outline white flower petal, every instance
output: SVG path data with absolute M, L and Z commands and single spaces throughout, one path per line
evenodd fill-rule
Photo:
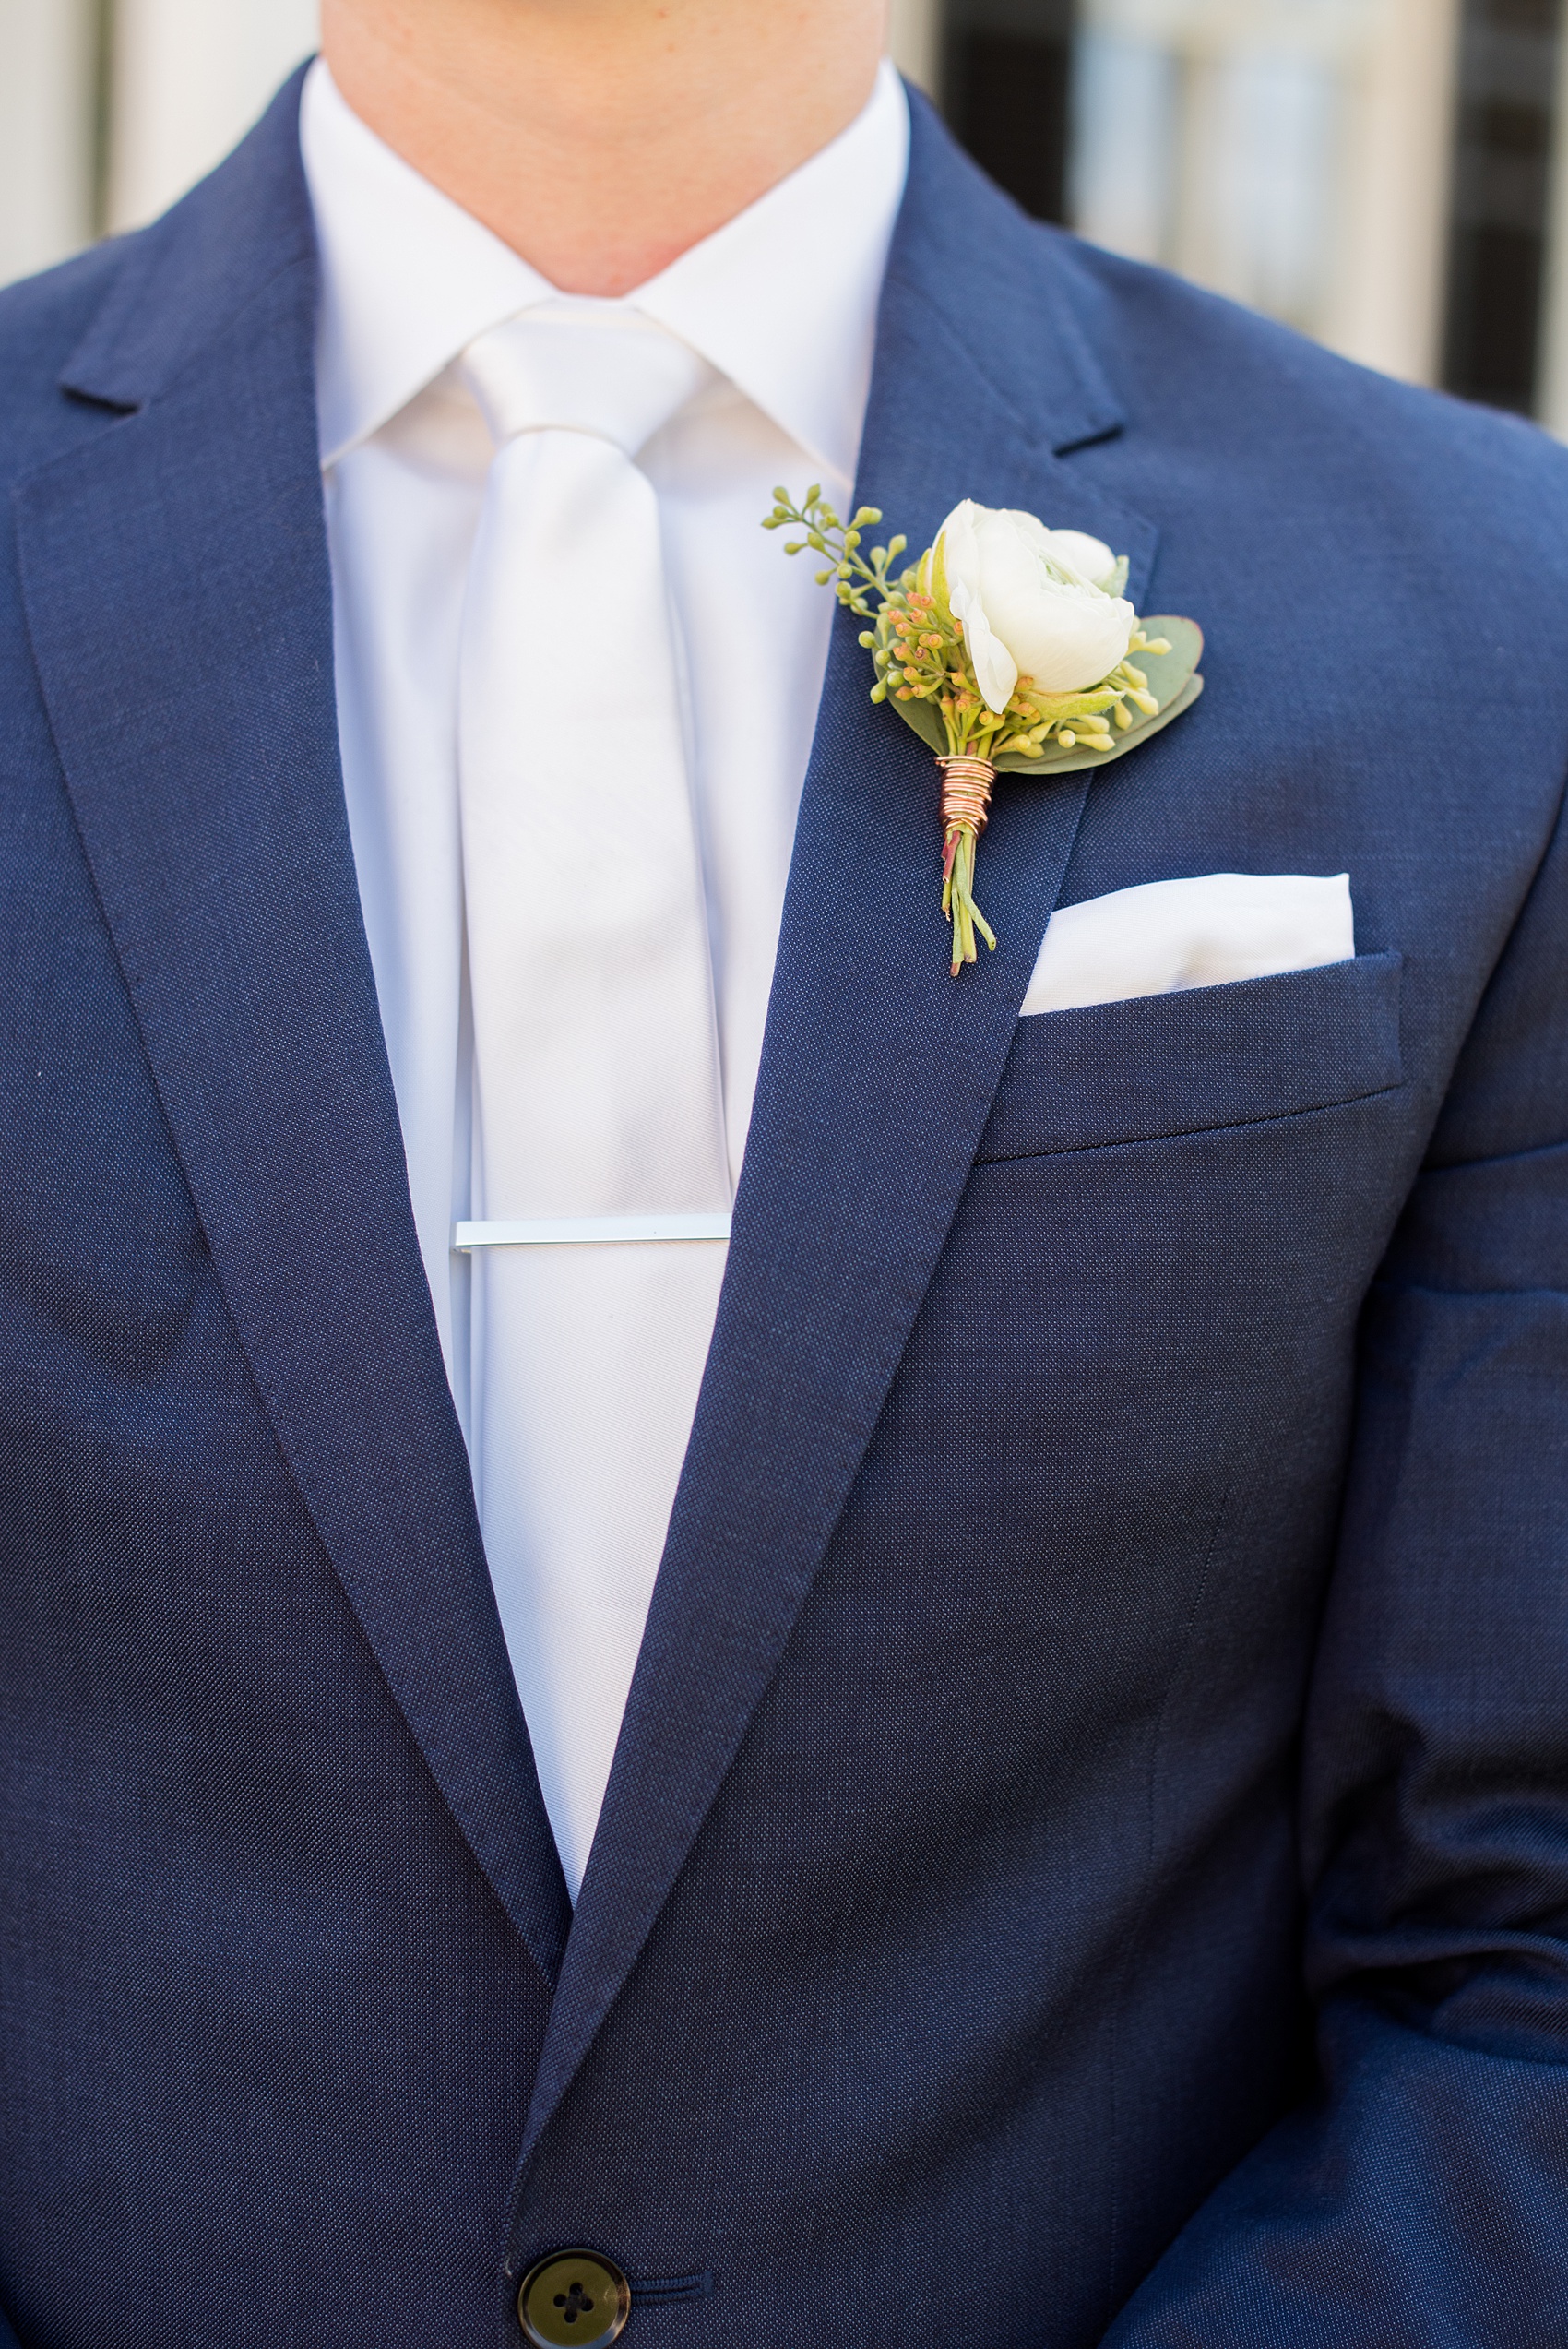
M 953 510 L 938 534 L 950 606 L 955 617 L 963 624 L 966 644 L 982 697 L 992 712 L 1002 711 L 1012 695 L 1019 671 L 1008 649 L 991 626 L 981 589 L 983 557 L 979 531 L 988 512 L 967 499 Z
M 940 549 L 951 602 L 956 589 L 966 595 L 979 595 L 980 573 L 980 555 L 975 519 L 985 510 L 967 499 L 955 507 L 942 526 L 936 543 Z
M 964 616 L 966 642 L 980 688 L 988 707 L 997 714 L 1004 709 L 1014 691 L 1019 674 L 1017 664 L 1003 639 L 993 632 L 977 598 L 971 600 L 969 611 Z
M 1115 572 L 1117 560 L 1108 544 L 1090 534 L 1070 529 L 1048 531 L 1045 534 L 1051 557 L 1087 583 L 1102 589 Z
M 1135 616 L 1133 605 L 1123 599 L 1110 599 L 1095 589 L 1056 586 L 1053 592 L 1040 597 L 1025 626 L 1008 638 L 1020 670 L 1044 693 L 1080 692 L 1099 684 L 1127 656 Z

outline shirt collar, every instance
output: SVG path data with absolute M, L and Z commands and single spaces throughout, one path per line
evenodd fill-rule
M 878 296 L 909 164 L 909 105 L 896 72 L 885 62 L 868 104 L 842 134 L 760 198 L 624 300 L 690 343 L 843 485 L 852 481 L 870 380 Z M 538 271 L 400 158 L 348 107 L 320 58 L 306 76 L 300 134 L 322 261 L 322 300 L 316 356 L 322 463 L 329 466 L 394 417 L 479 334 L 520 312 L 564 298 Z

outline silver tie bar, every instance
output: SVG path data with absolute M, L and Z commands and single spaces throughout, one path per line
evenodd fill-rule
M 729 1241 L 732 1221 L 729 1211 L 703 1213 L 674 1213 L 565 1218 L 459 1222 L 456 1226 L 454 1246 L 459 1253 L 497 1246 L 563 1246 L 657 1241 Z

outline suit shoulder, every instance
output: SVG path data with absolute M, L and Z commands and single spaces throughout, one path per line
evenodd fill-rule
M 1213 467 L 1289 507 L 1301 500 L 1366 514 L 1383 531 L 1403 519 L 1420 535 L 1440 516 L 1452 543 L 1472 533 L 1515 549 L 1535 547 L 1560 570 L 1568 546 L 1568 450 L 1533 423 L 1379 374 L 1278 323 L 1151 266 L 1132 262 L 1055 231 L 1082 288 L 1134 427 L 1145 426 L 1173 460 Z
M 60 389 L 60 376 L 145 233 L 104 242 L 44 272 L 0 289 L 0 479 L 8 483 L 71 442 L 80 431 L 77 406 Z
M 1107 334 L 1131 366 L 1121 387 L 1147 415 L 1170 426 L 1208 426 L 1219 416 L 1241 441 L 1273 442 L 1282 425 L 1315 433 L 1334 433 L 1353 423 L 1357 438 L 1378 438 L 1423 458 L 1441 451 L 1486 465 L 1541 467 L 1550 473 L 1568 469 L 1568 453 L 1529 421 L 1397 379 L 1339 354 L 1295 329 L 1154 266 L 1127 259 L 1056 231 Z

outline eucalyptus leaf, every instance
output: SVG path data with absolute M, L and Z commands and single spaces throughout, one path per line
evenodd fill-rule
M 1129 731 L 1114 733 L 1111 745 L 1104 751 L 1088 750 L 1080 741 L 1065 751 L 1052 744 L 1039 759 L 1014 754 L 996 759 L 997 771 L 1038 776 L 1060 774 L 1109 764 L 1161 730 L 1192 705 L 1203 689 L 1203 679 L 1196 672 L 1204 642 L 1201 629 L 1193 621 L 1170 614 L 1144 619 L 1139 623 L 1148 637 L 1168 639 L 1172 650 L 1164 655 L 1140 651 L 1129 657 L 1148 680 L 1149 690 L 1160 706 L 1158 716 L 1146 717 L 1128 704 L 1134 722 Z M 943 719 L 933 703 L 915 698 L 902 702 L 890 693 L 887 703 L 938 757 L 946 754 L 947 743 Z
M 887 703 L 937 756 L 946 755 L 948 746 L 944 725 L 939 710 L 932 702 L 915 698 L 901 702 L 890 692 Z

